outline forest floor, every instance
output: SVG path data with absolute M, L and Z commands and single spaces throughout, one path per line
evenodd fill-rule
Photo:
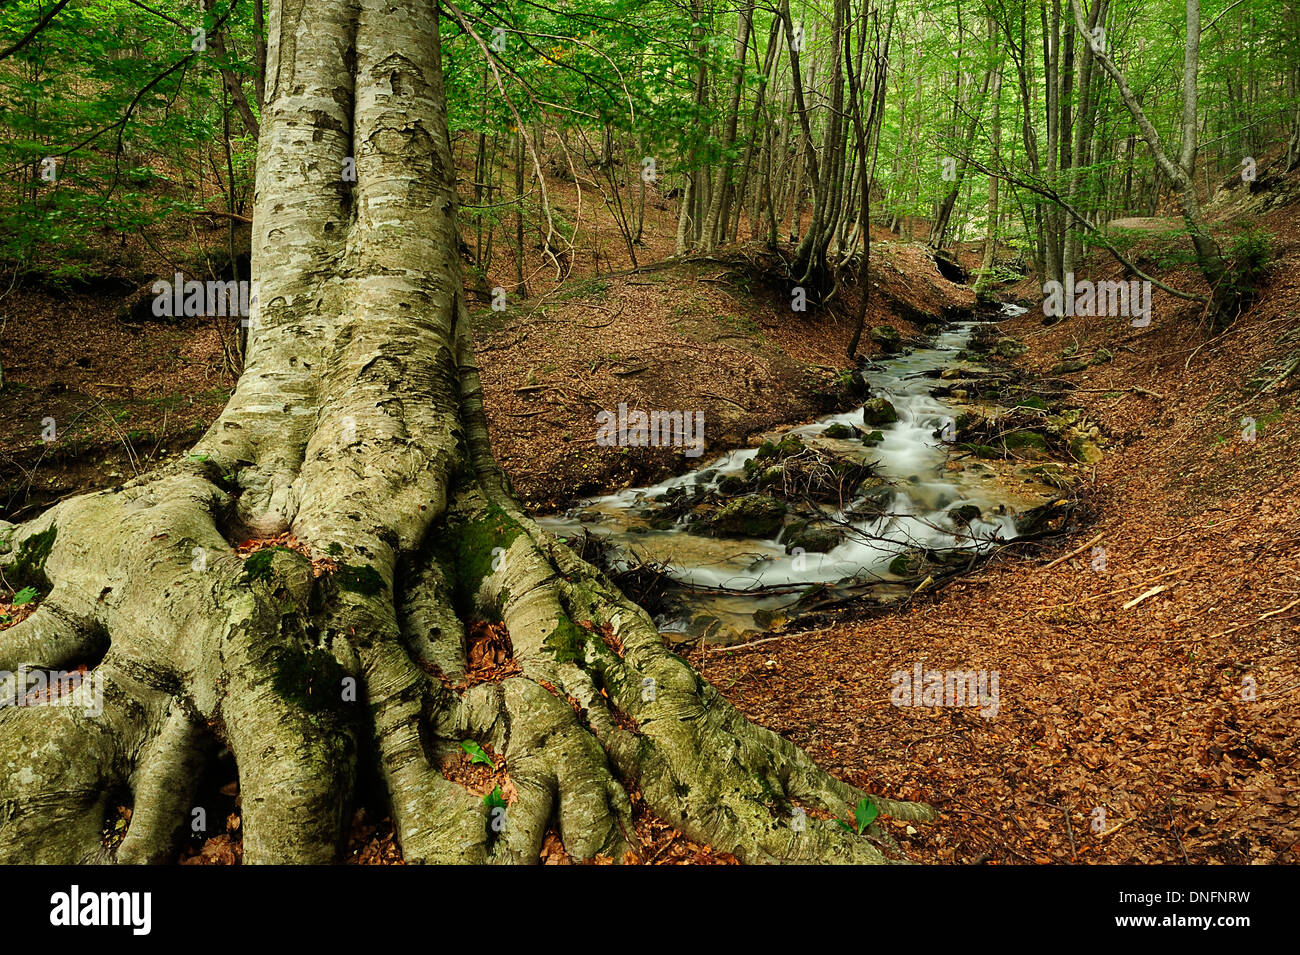
M 883 821 L 915 861 L 952 863 L 1294 863 L 1300 834 L 1300 772 L 1297 768 L 1300 619 L 1300 424 L 1294 375 L 1271 388 L 1263 386 L 1300 354 L 1300 204 L 1264 209 L 1259 224 L 1274 237 L 1273 263 L 1258 302 L 1224 334 L 1210 339 L 1196 332 L 1196 307 L 1156 292 L 1151 327 L 1134 329 L 1125 320 L 1076 317 L 1046 328 L 1033 281 L 1012 290 L 1031 310 L 1000 325 L 1030 349 L 1013 363 L 1031 374 L 1069 379 L 1072 403 L 1100 426 L 1105 453 L 1081 489 L 1083 521 L 1063 544 L 1007 546 L 973 572 L 882 615 L 845 607 L 827 627 L 781 632 L 758 646 L 691 652 L 692 663 L 748 716 L 793 740 L 839 776 L 886 797 L 925 800 L 942 813 L 937 823 L 911 827 Z M 828 309 L 794 312 L 774 254 L 743 245 L 708 257 L 580 277 L 500 312 L 479 309 L 476 333 L 494 445 L 523 502 L 541 514 L 588 494 L 652 482 L 696 462 L 667 449 L 592 449 L 596 412 L 629 407 L 704 411 L 710 456 L 782 424 L 800 423 L 847 405 L 836 383 L 851 328 L 851 297 Z M 115 482 L 187 447 L 221 409 L 231 387 L 216 329 L 204 318 L 164 324 L 116 317 L 123 289 L 64 293 L 27 289 L 5 303 L 5 387 L 0 393 L 0 517 L 22 520 L 57 498 Z M 930 317 L 973 306 L 971 290 L 944 280 L 920 246 L 895 240 L 873 245 L 871 325 L 892 324 L 909 337 Z M 892 707 L 890 676 L 920 663 L 925 670 L 989 670 L 1000 674 L 1000 707 L 994 720 L 966 707 Z M 660 861 L 727 861 L 641 817 L 649 855 Z M 352 852 L 360 862 L 396 862 L 396 848 L 383 822 L 358 819 Z M 1195 289 L 1196 274 L 1184 264 L 1165 267 L 1160 238 L 1134 252 L 1166 282 Z M 233 830 L 194 853 L 195 861 L 234 861 L 238 842 Z M 1111 359 L 1067 373 L 1059 363 L 1103 349 Z M 1119 278 L 1119 269 L 1097 258 L 1091 261 L 1093 278 Z M 56 420 L 57 441 L 40 440 L 46 418 Z M 1243 440 L 1245 418 L 1254 419 L 1253 441 Z

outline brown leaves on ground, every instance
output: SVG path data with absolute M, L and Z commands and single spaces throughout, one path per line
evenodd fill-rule
M 197 849 L 192 847 L 184 849 L 178 862 L 182 865 L 238 865 L 242 863 L 242 845 L 241 818 L 237 813 L 231 813 L 225 820 L 225 832 L 207 839 Z
M 507 628 L 503 622 L 472 621 L 467 629 L 467 641 L 468 645 L 466 678 L 457 690 L 486 682 L 497 682 L 509 676 L 521 674 L 520 667 L 513 657 L 513 649 Z
M 5 630 L 30 616 L 34 613 L 39 604 L 39 600 L 31 600 L 21 604 L 14 604 L 0 599 L 0 630 Z
M 475 754 L 464 747 L 444 755 L 439 762 L 439 770 L 445 778 L 460 785 L 475 795 L 485 796 L 499 788 L 507 804 L 513 803 L 517 793 L 507 773 L 507 765 L 504 757 L 495 753 L 490 745 L 480 747 L 482 751 L 492 762 L 491 766 L 484 764 Z M 467 740 L 471 744 L 471 748 L 479 746 Z
M 286 532 L 270 538 L 249 539 L 237 545 L 235 551 L 242 560 L 259 551 L 278 547 L 294 551 L 308 560 L 311 564 L 314 577 L 318 578 L 338 571 L 337 562 L 332 557 L 313 554 L 310 547 L 290 532 Z
M 400 847 L 396 842 L 395 831 L 391 818 L 386 816 L 376 821 L 371 822 L 371 814 L 359 808 L 354 814 L 349 832 L 345 863 L 353 865 L 404 865 Z

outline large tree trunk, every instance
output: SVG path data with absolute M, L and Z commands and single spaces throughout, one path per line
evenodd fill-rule
M 186 459 L 114 489 L 67 500 L 25 526 L 0 525 L 0 568 L 11 583 L 33 583 L 44 593 L 35 614 L 0 634 L 0 669 L 67 668 L 89 661 L 103 686 L 103 713 L 66 705 L 0 709 L 0 862 L 165 861 L 189 815 L 201 763 L 212 739 L 224 743 L 238 763 L 245 861 L 315 863 L 337 859 L 357 773 L 372 764 L 386 785 L 401 849 L 407 862 L 534 861 L 552 825 L 573 857 L 623 859 L 631 844 L 629 788 L 639 790 L 648 808 L 689 835 L 748 861 L 808 860 L 883 861 L 877 840 L 850 835 L 812 809 L 840 816 L 864 794 L 826 774 L 788 741 L 747 721 L 663 643 L 647 615 L 519 510 L 491 456 L 457 255 L 456 202 L 440 71 L 437 5 L 432 0 L 286 0 L 270 4 L 267 87 L 258 165 L 253 267 L 262 304 L 245 371 L 227 408 Z M 482 799 L 440 773 L 440 759 L 472 738 L 503 758 L 513 789 L 502 829 Z M 497 618 L 507 626 L 519 675 L 466 688 L 466 619 Z M 317 578 L 305 558 L 285 548 L 247 564 L 232 544 L 288 532 L 338 568 Z M 124 801 L 134 811 L 118 848 L 106 849 L 101 837 L 106 815 Z M 924 819 L 926 808 L 879 799 L 882 812 Z M 348 158 L 355 159 L 355 184 L 339 175 Z

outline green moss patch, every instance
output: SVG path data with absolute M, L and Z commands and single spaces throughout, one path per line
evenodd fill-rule
M 567 617 L 562 617 L 555 628 L 545 639 L 544 646 L 550 651 L 557 662 L 564 663 L 568 662 L 582 665 L 585 661 L 585 650 L 589 634 L 577 626 Z
M 279 696 L 303 710 L 313 713 L 342 709 L 343 705 L 343 682 L 348 674 L 330 653 L 319 649 L 303 650 L 287 649 L 276 654 L 272 666 L 272 687 Z
M 352 565 L 340 563 L 337 570 L 330 578 L 341 590 L 358 593 L 364 596 L 375 596 L 384 592 L 385 583 L 381 575 L 370 565 Z
M 44 568 L 57 536 L 57 528 L 53 525 L 45 531 L 28 537 L 20 544 L 13 563 L 6 573 L 7 579 L 17 590 L 29 585 L 43 591 L 50 587 Z

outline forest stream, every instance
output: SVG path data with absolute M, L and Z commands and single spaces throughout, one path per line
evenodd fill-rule
M 972 460 L 954 441 L 967 397 L 936 394 L 939 377 L 978 373 L 984 367 L 964 351 L 974 329 L 984 321 L 1020 313 L 1016 305 L 1004 305 L 1001 311 L 952 324 L 925 344 L 876 361 L 863 369 L 871 399 L 851 410 L 764 435 L 761 446 L 734 450 L 653 486 L 630 488 L 585 501 L 540 522 L 568 540 L 586 532 L 604 542 L 612 571 L 650 566 L 672 580 L 655 622 L 671 639 L 729 643 L 751 638 L 813 606 L 815 595 L 853 590 L 886 601 L 910 594 L 926 567 L 969 561 L 1016 537 L 1021 516 L 1061 494 L 1012 460 Z

